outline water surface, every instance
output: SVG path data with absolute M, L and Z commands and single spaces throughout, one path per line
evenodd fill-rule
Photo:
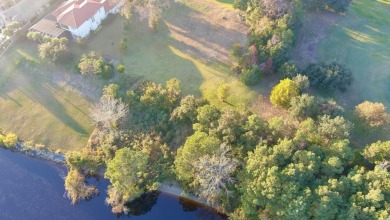
M 22 154 L 13 152 L 0 148 L 0 219 L 3 220 L 13 219 L 18 220 L 25 219 L 34 220 L 32 219 L 43 220 L 47 219 L 54 220 L 58 219 L 87 220 L 131 219 L 142 220 L 150 220 L 161 219 L 165 220 L 176 219 L 223 219 L 211 211 L 187 202 L 179 198 L 170 196 L 163 194 L 149 195 L 138 201 L 130 207 L 134 215 L 118 217 L 111 213 L 111 208 L 105 205 L 104 202 L 106 195 L 105 191 L 108 184 L 107 180 L 94 181 L 100 192 L 99 196 L 89 201 L 80 203 L 76 205 L 71 205 L 69 200 L 64 197 L 64 182 L 63 178 L 66 174 L 66 169 L 60 166 L 36 159 L 30 158 Z

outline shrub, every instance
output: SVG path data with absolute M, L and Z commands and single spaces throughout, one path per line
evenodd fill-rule
M 261 79 L 262 73 L 262 72 L 258 66 L 257 65 L 253 65 L 253 66 L 243 71 L 240 77 L 240 80 L 245 84 L 249 86 L 255 85 L 259 83 Z
M 124 65 L 121 64 L 117 66 L 117 71 L 120 73 L 124 73 L 125 69 Z
M 279 84 L 277 85 L 272 89 L 270 99 L 271 103 L 279 107 L 285 108 L 289 108 L 291 104 L 290 105 L 292 97 L 297 97 L 299 94 L 299 89 L 298 87 L 292 80 L 288 79 L 283 79 L 285 80 L 281 80 Z
M 6 148 L 12 148 L 16 147 L 16 144 L 18 139 L 17 135 L 16 135 L 12 133 L 8 133 L 4 138 L 2 142 L 3 142 L 3 143 Z

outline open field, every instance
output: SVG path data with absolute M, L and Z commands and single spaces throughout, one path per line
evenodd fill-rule
M 172 78 L 178 78 L 182 83 L 182 88 L 185 94 L 192 94 L 206 98 L 212 103 L 220 107 L 231 105 L 237 106 L 250 104 L 256 98 L 256 92 L 245 86 L 230 72 L 230 66 L 229 49 L 234 42 L 245 43 L 247 27 L 238 19 L 237 12 L 231 9 L 230 1 L 218 1 L 208 0 L 200 1 L 184 1 L 174 5 L 166 14 L 159 25 L 158 32 L 154 32 L 149 29 L 146 22 L 135 19 L 130 23 L 128 31 L 124 30 L 125 20 L 120 16 L 115 16 L 108 20 L 99 31 L 86 40 L 83 47 L 71 42 L 71 50 L 74 55 L 74 61 L 64 64 L 65 68 L 52 65 L 40 60 L 34 43 L 27 41 L 18 42 L 0 61 L 0 111 L 3 115 L 0 119 L 0 128 L 15 133 L 25 140 L 31 140 L 62 151 L 74 150 L 85 144 L 94 125 L 88 115 L 89 104 L 99 97 L 103 83 L 98 80 L 93 81 L 71 73 L 78 58 L 84 53 L 93 50 L 110 57 L 117 63 L 124 63 L 127 74 L 162 83 Z M 226 103 L 219 101 L 216 96 L 216 89 L 223 83 L 229 83 L 231 94 Z M 29 58 L 38 64 L 29 63 L 25 66 L 16 68 L 14 62 L 21 57 Z M 118 46 L 121 38 L 127 38 L 128 49 L 123 53 L 119 51 Z
M 0 62 L 0 128 L 10 132 L 14 132 L 21 138 L 28 141 L 31 140 L 62 151 L 73 150 L 85 144 L 94 125 L 88 116 L 89 102 L 86 98 L 59 85 L 61 78 L 55 78 L 58 68 L 51 65 L 39 63 L 38 64 L 28 63 L 23 67 L 16 68 L 15 61 L 20 57 L 25 56 L 40 62 L 37 53 L 36 46 L 30 42 L 18 42 Z
M 336 60 L 346 64 L 353 72 L 355 81 L 350 89 L 344 94 L 340 94 L 340 102 L 351 108 L 365 100 L 384 102 L 390 108 L 390 37 L 390 1 L 386 0 L 377 1 L 367 0 L 357 0 L 353 1 L 347 14 L 331 27 L 329 33 L 324 41 L 319 46 L 318 55 L 320 60 L 325 61 L 329 61 Z

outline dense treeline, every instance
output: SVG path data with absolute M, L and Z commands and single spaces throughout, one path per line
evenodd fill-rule
M 134 89 L 128 89 L 120 85 L 112 84 L 105 88 L 101 101 L 92 107 L 92 111 L 101 111 L 94 118 L 97 125 L 88 145 L 83 151 L 68 154 L 67 163 L 72 168 L 66 180 L 67 195 L 75 202 L 84 198 L 89 198 L 97 192 L 95 187 L 86 185 L 83 175 L 105 172 L 104 176 L 110 180 L 107 203 L 112 206 L 115 213 L 128 212 L 126 204 L 145 193 L 155 190 L 160 183 L 170 181 L 179 181 L 184 189 L 198 196 L 214 207 L 230 215 L 232 219 L 372 219 L 384 219 L 388 217 L 390 185 L 388 165 L 390 142 L 378 142 L 366 147 L 364 151 L 353 150 L 349 143 L 351 123 L 343 118 L 341 108 L 334 103 L 316 98 L 298 91 L 287 108 L 292 117 L 287 120 L 281 117 L 275 117 L 266 121 L 244 108 L 233 108 L 219 109 L 203 100 L 181 94 L 180 82 L 174 79 L 167 82 L 165 86 L 150 82 L 141 83 Z M 290 84 L 296 84 L 290 79 Z

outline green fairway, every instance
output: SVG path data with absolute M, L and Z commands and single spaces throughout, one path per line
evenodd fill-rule
M 21 139 L 45 145 L 65 152 L 69 150 L 75 150 L 85 145 L 93 126 L 93 124 L 88 115 L 89 101 L 75 93 L 66 91 L 55 85 L 52 78 L 52 73 L 59 70 L 55 66 L 41 63 L 35 64 L 27 63 L 25 67 L 15 67 L 15 61 L 22 56 L 41 62 L 38 57 L 36 47 L 33 43 L 29 42 L 19 41 L 14 47 L 10 49 L 8 54 L 1 59 L 0 64 L 0 127 L 6 131 L 16 133 Z
M 351 89 L 340 96 L 340 101 L 351 108 L 365 100 L 383 102 L 388 107 L 390 107 L 390 28 L 390 0 L 380 0 L 376 1 L 370 0 L 356 0 L 353 1 L 347 14 L 340 22 L 332 28 L 325 41 L 320 45 L 319 52 L 321 60 L 326 61 L 331 61 L 335 60 L 346 64 L 353 72 L 355 81 Z

